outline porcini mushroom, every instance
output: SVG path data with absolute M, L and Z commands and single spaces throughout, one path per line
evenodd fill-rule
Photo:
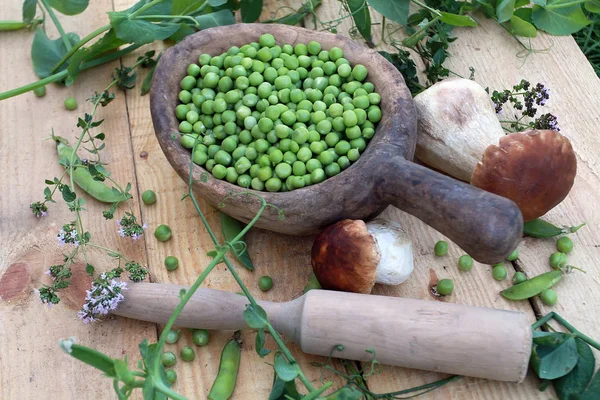
M 496 116 L 495 109 L 486 91 L 478 84 L 468 79 L 452 78 L 437 83 L 414 98 L 418 114 L 418 138 L 416 157 L 424 163 L 457 178 L 468 182 L 477 187 L 513 200 L 520 208 L 525 222 L 541 216 L 560 203 L 568 194 L 574 182 L 576 171 L 576 158 L 569 140 L 558 132 L 550 130 L 534 130 L 505 134 Z
M 375 283 L 390 285 L 396 285 L 405 281 L 413 270 L 413 263 L 412 244 L 410 238 L 398 223 L 380 218 L 367 223 L 361 220 L 343 220 L 326 228 L 316 239 L 312 248 L 312 267 L 317 279 L 324 289 L 337 290 L 362 293 L 370 293 Z

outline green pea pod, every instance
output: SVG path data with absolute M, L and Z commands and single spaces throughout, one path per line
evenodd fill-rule
M 240 331 L 236 331 L 232 339 L 225 344 L 221 356 L 218 374 L 211 388 L 208 398 L 210 400 L 226 400 L 230 398 L 234 390 L 237 378 L 241 356 L 241 350 Z
M 126 200 L 124 196 L 117 190 L 107 186 L 101 181 L 94 180 L 88 169 L 84 167 L 76 167 L 73 172 L 73 181 L 85 192 L 97 200 L 106 203 L 114 203 Z M 59 159 L 65 159 L 70 160 L 74 150 L 69 146 L 63 138 L 55 137 Z M 75 160 L 80 163 L 80 160 L 76 155 Z
M 585 222 L 579 225 L 570 227 L 560 228 L 550 223 L 545 221 L 538 218 L 524 223 L 523 233 L 528 236 L 539 238 L 548 238 L 564 234 L 574 233 L 586 224 Z
M 522 300 L 527 299 L 539 294 L 544 290 L 550 288 L 562 279 L 562 273 L 559 269 L 541 274 L 521 283 L 512 286 L 500 292 L 502 296 L 510 300 Z
M 308 282 L 303 290 L 303 294 L 307 293 L 309 290 L 318 289 L 322 289 L 322 287 L 313 272 L 309 278 Z
M 226 242 L 234 239 L 243 229 L 242 224 L 237 220 L 222 212 L 221 211 L 220 219 L 222 232 Z M 246 268 L 251 271 L 254 271 L 254 266 L 248 254 L 247 250 L 245 250 L 238 255 L 234 253 L 237 260 Z
M 355 24 L 358 30 L 369 45 L 372 45 L 371 24 L 371 18 L 367 0 L 347 0 L 347 5 L 352 15 Z
M 10 31 L 19 30 L 24 28 L 28 25 L 24 22 L 20 21 L 0 21 L 0 31 Z

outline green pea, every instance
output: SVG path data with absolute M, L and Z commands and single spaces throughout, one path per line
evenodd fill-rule
M 522 272 L 518 271 L 520 272 L 516 272 L 513 277 L 512 282 L 515 285 L 519 284 L 527 280 L 526 275 Z
M 358 121 L 356 114 L 351 110 L 347 110 L 343 112 L 343 117 L 344 123 L 346 127 L 351 127 L 357 125 Z
M 445 241 L 439 241 L 435 244 L 434 248 L 434 252 L 436 256 L 443 256 L 447 254 L 448 250 L 448 243 Z
M 144 204 L 149 205 L 156 203 L 157 198 L 155 192 L 151 190 L 147 190 L 143 192 L 141 197 Z
M 176 355 L 172 352 L 168 351 L 170 352 L 164 352 L 161 356 L 161 360 L 162 364 L 166 367 L 170 367 L 174 365 L 175 365 L 177 358 L 176 360 Z
M 506 259 L 508 261 L 515 261 L 518 257 L 518 250 L 516 249 L 514 249 Z
M 292 167 L 290 164 L 286 163 L 281 163 L 275 166 L 275 173 L 279 178 L 283 180 L 288 178 L 292 173 Z
M 338 66 L 337 71 L 338 75 L 343 78 L 346 78 L 350 76 L 352 72 L 352 67 L 348 64 L 342 64 Z
M 382 114 L 380 109 L 378 108 L 374 108 L 370 110 L 367 112 L 368 120 L 374 123 L 376 123 L 380 121 L 382 117 Z
M 239 176 L 237 180 L 237 183 L 240 187 L 249 188 L 251 184 L 252 177 L 250 175 L 244 174 Z
M 438 282 L 436 289 L 437 293 L 442 296 L 446 296 L 451 294 L 453 292 L 454 288 L 454 284 L 452 280 L 450 279 L 443 279 Z
M 170 330 L 168 331 L 166 338 L 166 343 L 170 344 L 174 344 L 179 340 L 180 336 L 180 331 Z
M 352 77 L 358 81 L 362 81 L 367 78 L 366 77 L 368 72 L 365 66 L 364 66 L 360 64 L 356 64 L 352 70 Z
M 46 86 L 42 86 L 35 88 L 33 91 L 35 96 L 37 97 L 41 97 L 45 96 L 46 92 Z
M 275 39 L 273 35 L 268 33 L 260 36 L 258 42 L 261 47 L 271 47 L 275 46 Z
M 177 380 L 177 376 L 176 371 L 175 371 L 171 369 L 166 371 L 166 378 L 168 382 L 172 384 Z
M 496 280 L 501 281 L 505 279 L 507 275 L 507 271 L 505 267 L 501 264 L 497 264 L 493 267 L 492 272 L 493 278 Z
M 473 260 L 470 256 L 465 254 L 460 257 L 458 261 L 458 268 L 463 271 L 469 271 L 472 269 L 473 265 Z
M 160 224 L 156 229 L 153 235 L 157 238 L 156 239 L 162 242 L 166 242 L 167 241 L 171 238 L 172 234 L 170 227 L 164 224 Z
M 350 166 L 350 161 L 347 156 L 341 156 L 337 161 L 337 163 L 341 169 L 342 171 Z
M 556 253 L 552 253 L 549 259 L 549 263 L 551 267 L 555 269 L 559 269 L 565 266 L 567 262 L 567 257 L 565 253 L 559 252 L 554 252 Z
M 203 151 L 194 151 L 194 153 L 192 159 L 194 163 L 201 166 L 205 165 L 209 158 L 209 156 Z
M 273 281 L 271 277 L 267 276 L 263 276 L 259 278 L 258 283 L 259 289 L 264 292 L 269 291 L 273 286 Z
M 337 162 L 333 162 L 325 167 L 325 172 L 328 177 L 331 177 L 336 175 L 340 173 L 341 172 L 341 168 L 339 164 Z
M 552 306 L 555 305 L 557 301 L 557 296 L 556 292 L 552 289 L 546 289 L 540 293 L 540 299 L 544 305 Z
M 326 174 L 325 176 L 325 171 L 321 168 L 315 168 L 310 174 L 311 180 L 313 184 L 316 184 L 321 182 L 325 180 Z
M 564 236 L 564 237 L 559 238 L 556 243 L 556 247 L 559 252 L 567 254 L 571 252 L 573 248 L 573 244 L 572 240 L 568 237 Z
M 169 271 L 173 271 L 177 269 L 179 265 L 179 262 L 177 258 L 173 256 L 167 256 L 164 261 L 164 264 L 167 270 Z
M 307 45 L 306 47 L 308 51 L 309 54 L 313 55 L 317 55 L 321 50 L 321 44 L 315 41 L 310 41 Z
M 185 346 L 181 348 L 180 353 L 181 358 L 185 361 L 190 362 L 194 360 L 195 358 L 195 353 L 192 347 L 188 346 Z
M 358 148 L 352 148 L 347 154 L 348 159 L 352 162 L 356 161 L 360 157 L 360 153 Z
M 254 177 L 251 182 L 251 185 L 252 189 L 259 191 L 260 191 L 264 190 L 265 186 L 263 181 L 257 177 Z
M 73 110 L 77 109 L 78 105 L 76 99 L 73 98 L 73 97 L 69 97 L 64 100 L 64 105 L 67 110 L 73 111 Z
M 200 346 L 204 346 L 208 344 L 210 339 L 210 337 L 209 332 L 205 329 L 194 329 L 192 333 L 192 340 L 195 345 Z

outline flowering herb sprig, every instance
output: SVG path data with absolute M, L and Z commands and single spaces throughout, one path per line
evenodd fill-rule
M 510 90 L 506 89 L 502 91 L 493 91 L 491 98 L 494 104 L 495 109 L 497 114 L 502 114 L 505 104 L 510 103 L 515 111 L 515 119 L 511 120 L 500 120 L 505 130 L 511 132 L 528 129 L 548 129 L 558 131 L 560 130 L 556 116 L 550 113 L 543 114 L 536 118 L 538 111 L 538 107 L 544 106 L 550 97 L 550 89 L 541 83 L 537 83 L 534 87 L 529 81 L 523 79 Z
M 104 120 L 95 121 L 94 117 L 99 106 L 105 107 L 116 97 L 109 90 L 114 86 L 129 88 L 136 68 L 141 65 L 147 64 L 154 54 L 153 50 L 138 58 L 134 65 L 117 72 L 112 82 L 100 93 L 96 92 L 89 100 L 92 104 L 92 111 L 79 118 L 77 125 L 81 130 L 70 158 L 64 157 L 59 161 L 65 168 L 65 172 L 59 177 L 45 181 L 48 186 L 44 191 L 44 200 L 34 202 L 29 206 L 34 216 L 39 217 L 47 216 L 49 203 L 56 203 L 55 194 L 60 192 L 69 209 L 74 215 L 73 220 L 63 225 L 57 233 L 58 244 L 67 247 L 70 252 L 64 256 L 63 263 L 49 268 L 48 273 L 53 279 L 52 284 L 43 286 L 38 290 L 41 302 L 48 305 L 60 303 L 59 291 L 68 287 L 72 275 L 71 268 L 81 255 L 85 258 L 87 274 L 94 276 L 95 268 L 88 261 L 88 248 L 98 249 L 119 261 L 119 266 L 110 273 L 103 273 L 94 283 L 99 291 L 92 289 L 93 296 L 86 300 L 87 310 L 82 309 L 80 316 L 89 323 L 102 314 L 98 305 L 102 295 L 108 296 L 105 300 L 110 304 L 115 304 L 110 296 L 117 293 L 110 288 L 124 290 L 125 286 L 118 278 L 123 270 L 120 264 L 123 260 L 130 280 L 137 282 L 144 280 L 149 272 L 146 268 L 117 251 L 91 242 L 91 233 L 85 230 L 82 214 L 86 200 L 76 194 L 73 172 L 77 168 L 86 168 L 95 181 L 110 181 L 114 186 L 120 200 L 113 203 L 109 209 L 102 212 L 105 219 L 112 219 L 119 206 L 124 203 L 130 208 L 118 222 L 116 233 L 123 237 L 137 240 L 143 235 L 146 225 L 138 222 L 131 204 L 128 200 L 132 198 L 130 193 L 131 183 L 123 188 L 110 177 L 100 160 L 100 153 L 104 148 L 105 133 L 92 134 L 92 129 L 99 127 Z M 86 149 L 95 159 L 77 157 L 77 151 L 86 143 L 90 146 Z M 55 141 L 65 140 L 53 135 Z M 110 280 L 104 281 L 110 276 Z

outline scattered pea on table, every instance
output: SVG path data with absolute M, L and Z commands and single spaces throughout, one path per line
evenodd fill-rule
M 463 271 L 469 271 L 472 269 L 473 265 L 473 258 L 466 254 L 461 256 L 458 260 L 458 268 Z
M 501 281 L 505 279 L 507 275 L 507 271 L 503 264 L 495 264 L 493 267 L 492 271 L 492 275 L 495 280 Z
M 185 361 L 190 362 L 194 360 L 195 358 L 195 353 L 192 347 L 188 346 L 185 346 L 181 348 L 180 353 L 181 358 Z
M 157 197 L 154 191 L 151 190 L 147 190 L 142 193 L 142 200 L 145 205 L 151 205 L 157 202 Z
M 258 285 L 260 290 L 264 292 L 265 292 L 269 290 L 273 287 L 273 281 L 271 277 L 267 276 L 263 276 L 259 278 Z
M 64 105 L 66 109 L 72 111 L 77 109 L 78 105 L 76 99 L 72 97 L 69 97 L 64 100 Z
M 194 329 L 192 333 L 192 340 L 195 345 L 200 346 L 204 346 L 208 344 L 210 339 L 210 335 L 207 329 Z
M 177 269 L 179 264 L 179 262 L 177 258 L 173 256 L 167 256 L 164 261 L 164 264 L 167 270 L 169 271 L 173 271 Z
M 166 367 L 170 367 L 174 365 L 175 365 L 177 358 L 176 360 L 176 356 L 173 352 L 167 351 L 169 352 L 164 352 L 161 356 L 161 360 L 162 364 Z
M 564 236 L 564 237 L 559 238 L 556 243 L 556 249 L 560 252 L 566 254 L 570 253 L 573 249 L 573 244 L 572 240 L 568 237 Z
M 435 244 L 434 248 L 434 252 L 436 256 L 443 256 L 447 254 L 448 250 L 448 243 L 445 241 L 439 241 Z
M 156 239 L 162 242 L 167 242 L 170 238 L 171 240 L 172 232 L 169 226 L 162 224 L 157 227 L 154 233 Z
M 437 293 L 440 295 L 445 296 L 449 295 L 453 292 L 454 288 L 454 284 L 452 280 L 450 279 L 443 279 L 438 282 L 437 287 Z
M 180 331 L 171 330 L 167 333 L 166 342 L 166 343 L 173 344 L 174 344 L 179 340 L 180 336 Z

